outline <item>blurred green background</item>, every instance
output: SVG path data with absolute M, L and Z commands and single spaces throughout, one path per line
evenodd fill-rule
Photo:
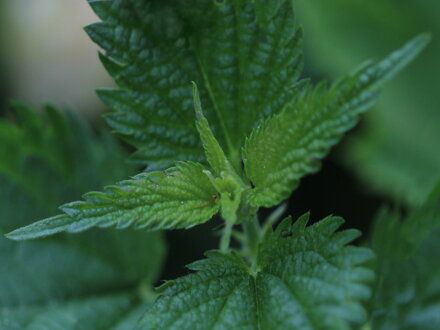
M 424 32 L 431 32 L 432 42 L 419 58 L 386 86 L 378 105 L 366 115 L 363 125 L 351 139 L 347 139 L 345 147 L 339 155 L 340 161 L 356 173 L 366 186 L 391 196 L 401 203 L 418 204 L 423 200 L 440 175 L 440 0 L 373 0 L 369 1 L 357 0 L 297 0 L 298 17 L 304 27 L 305 33 L 307 72 L 316 76 L 334 78 L 342 75 L 367 59 L 382 56 L 415 35 Z

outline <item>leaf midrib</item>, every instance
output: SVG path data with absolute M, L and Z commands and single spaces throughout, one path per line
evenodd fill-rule
M 224 118 L 222 112 L 221 112 L 213 92 L 211 86 L 210 81 L 205 68 L 194 46 L 194 42 L 192 38 L 189 39 L 190 47 L 191 51 L 192 51 L 203 78 L 205 85 L 205 87 L 207 90 L 215 112 L 219 122 L 223 135 L 225 139 L 228 150 L 228 155 L 230 156 L 236 154 L 236 150 L 232 142 L 231 137 L 226 127 Z M 230 160 L 234 165 L 236 161 L 233 159 Z

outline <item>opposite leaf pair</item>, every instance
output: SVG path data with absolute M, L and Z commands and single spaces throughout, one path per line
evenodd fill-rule
M 382 61 L 365 65 L 352 75 L 335 83 L 329 89 L 324 83 L 312 88 L 308 82 L 298 87 L 293 100 L 286 104 L 281 112 L 263 121 L 252 131 L 243 148 L 244 174 L 231 164 L 209 127 L 207 119 L 203 116 L 197 90 L 194 88 L 197 122 L 197 126 L 212 173 L 201 164 L 190 162 L 182 162 L 163 172 L 142 173 L 115 186 L 108 186 L 104 193 L 92 192 L 85 195 L 85 201 L 65 204 L 61 208 L 66 214 L 41 221 L 8 234 L 11 239 L 26 239 L 44 236 L 63 231 L 78 232 L 95 226 L 104 227 L 115 226 L 123 228 L 133 225 L 139 228 L 158 229 L 189 228 L 207 221 L 221 209 L 222 215 L 231 225 L 237 221 L 237 213 L 240 206 L 244 208 L 270 207 L 286 199 L 298 183 L 300 178 L 319 169 L 320 161 L 341 138 L 343 134 L 357 123 L 360 113 L 366 110 L 376 100 L 378 87 L 417 55 L 430 39 L 422 34 Z

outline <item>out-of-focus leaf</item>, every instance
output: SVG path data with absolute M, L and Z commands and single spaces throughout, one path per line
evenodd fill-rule
M 403 220 L 398 214 L 390 212 L 384 212 L 376 219 L 372 237 L 372 247 L 376 254 L 377 258 L 374 263 L 377 276 L 373 290 L 373 295 L 370 305 L 372 329 L 419 329 L 434 330 L 440 328 L 440 191 L 440 183 L 423 206 L 415 210 Z
M 31 242 L 14 242 L 2 237 L 6 232 L 19 225 L 25 225 L 42 216 L 53 214 L 58 204 L 77 196 L 85 190 L 97 188 L 134 172 L 124 163 L 125 153 L 111 136 L 93 133 L 85 123 L 73 114 L 65 115 L 51 107 L 40 116 L 24 105 L 20 106 L 17 124 L 3 120 L 0 126 L 0 154 L 8 155 L 11 150 L 17 153 L 12 165 L 9 158 L 0 158 L 0 283 L 0 328 L 7 330 L 42 327 L 52 329 L 86 329 L 107 328 L 128 322 L 134 310 L 145 309 L 146 302 L 141 302 L 141 296 L 149 297 L 148 289 L 156 278 L 161 266 L 165 250 L 161 235 L 129 230 L 119 231 L 94 230 L 74 237 L 68 235 Z M 112 166 L 107 166 L 108 160 L 112 158 Z
M 319 75 L 328 75 L 336 77 L 345 72 L 358 62 L 366 60 L 411 37 L 422 32 L 430 32 L 433 36 L 433 41 L 417 61 L 408 68 L 387 88 L 378 105 L 367 117 L 363 131 L 348 142 L 344 160 L 345 164 L 357 172 L 366 185 L 412 205 L 420 204 L 440 176 L 440 128 L 440 98 L 438 91 L 440 72 L 440 21 L 438 15 L 440 11 L 440 2 L 436 0 L 376 1 L 337 0 L 333 1 L 321 0 L 306 1 L 301 0 L 295 2 L 300 21 L 306 26 L 306 39 L 307 71 Z

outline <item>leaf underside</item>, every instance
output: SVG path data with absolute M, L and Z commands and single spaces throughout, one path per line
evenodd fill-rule
M 235 254 L 224 254 L 214 251 L 207 253 L 207 259 L 196 262 L 189 266 L 195 273 L 167 283 L 162 294 L 140 323 L 140 327 L 147 329 L 230 329 L 346 329 L 349 323 L 359 323 L 365 319 L 365 313 L 359 301 L 369 297 L 369 290 L 364 282 L 372 278 L 372 273 L 359 265 L 373 256 L 370 250 L 345 245 L 357 237 L 359 232 L 352 230 L 334 233 L 344 220 L 340 218 L 330 217 L 310 227 L 306 227 L 308 217 L 304 216 L 292 226 L 289 218 L 273 233 L 270 233 L 260 248 L 259 271 L 255 274 L 251 274 L 247 265 Z

